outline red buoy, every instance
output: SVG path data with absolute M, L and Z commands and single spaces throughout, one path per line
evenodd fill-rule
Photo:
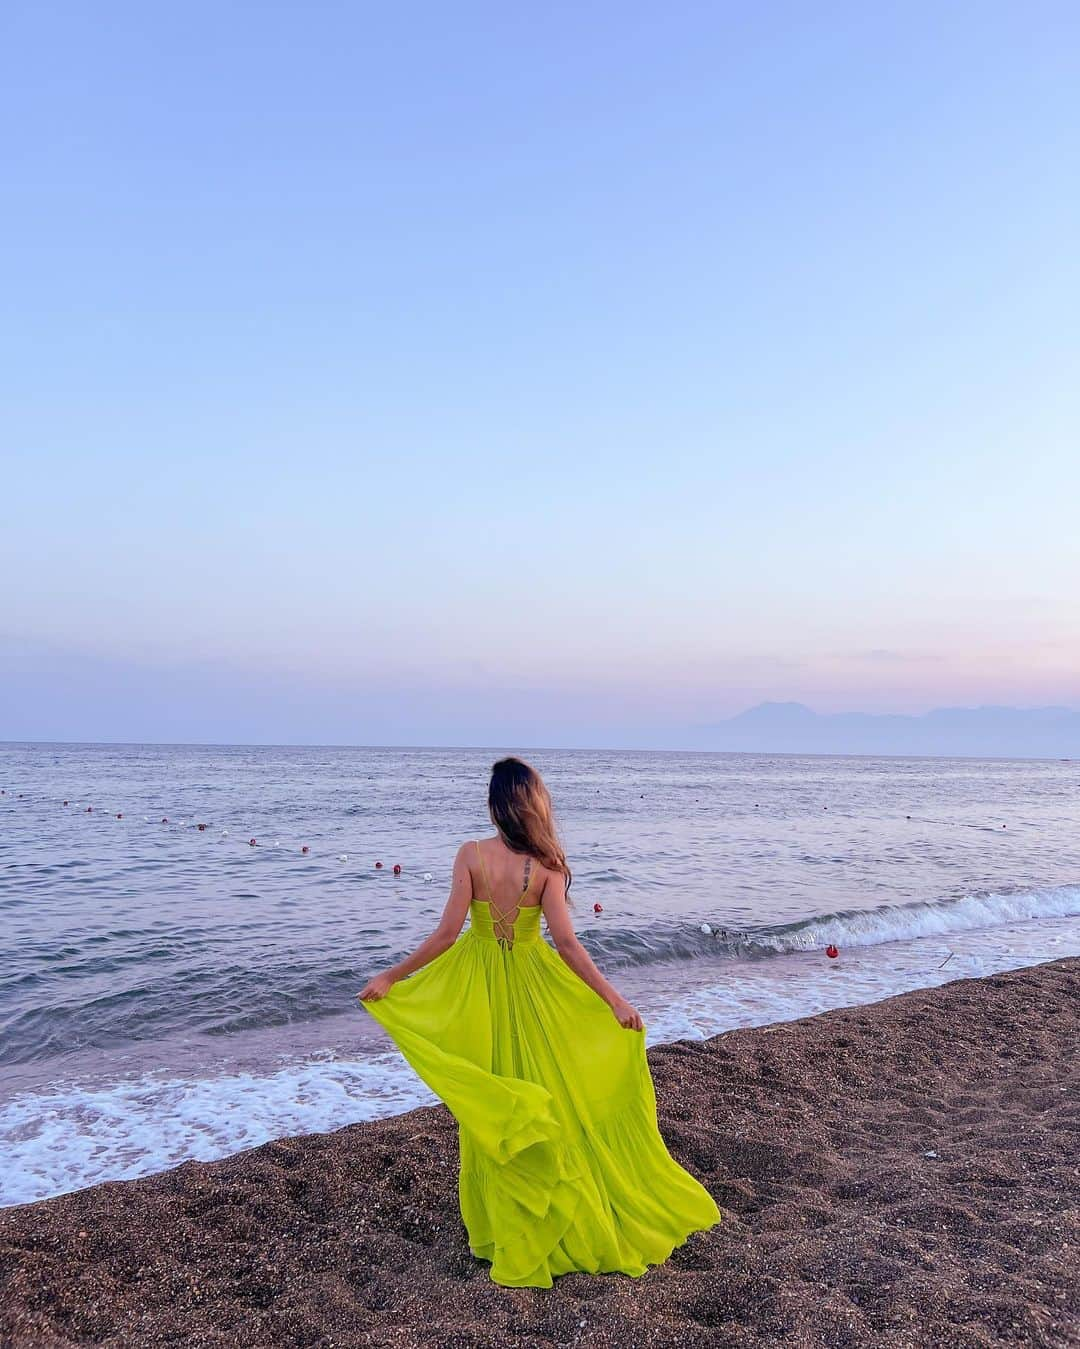
M 594 913 L 600 914 L 599 913 L 603 912 L 603 906 L 599 903 L 594 903 L 593 908 Z
M 400 864 L 395 864 L 393 868 L 393 873 L 396 875 L 400 875 L 402 871 L 402 868 Z
M 375 861 L 375 869 L 383 869 L 383 861 Z
M 257 846 L 257 842 L 254 837 L 249 840 L 249 846 L 253 847 Z
M 123 817 L 122 813 L 117 813 L 116 818 L 118 819 L 122 819 Z
M 92 808 L 93 807 L 89 806 L 86 809 L 86 813 L 92 813 Z
M 162 817 L 161 822 L 163 824 L 168 824 L 169 822 L 167 817 Z
M 69 802 L 66 800 L 64 800 L 63 803 L 64 806 L 68 806 Z
M 839 954 L 838 948 L 834 945 L 831 944 L 826 947 L 826 954 L 828 958 L 833 959 L 837 958 Z

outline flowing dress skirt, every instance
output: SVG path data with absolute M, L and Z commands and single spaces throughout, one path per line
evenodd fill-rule
M 473 900 L 470 927 L 451 948 L 415 974 L 395 984 L 384 999 L 360 1004 L 385 1028 L 416 1073 L 445 1102 L 459 1124 L 461 1212 L 473 1254 L 491 1262 L 491 1279 L 502 1285 L 550 1287 L 553 1276 L 572 1271 L 641 1273 L 663 1260 L 693 1232 L 713 1226 L 721 1217 L 709 1192 L 671 1157 L 657 1128 L 655 1093 L 645 1054 L 644 1033 L 622 1029 L 603 1000 L 577 977 L 539 934 L 539 907 L 523 907 L 515 921 L 513 944 L 496 940 L 486 903 Z

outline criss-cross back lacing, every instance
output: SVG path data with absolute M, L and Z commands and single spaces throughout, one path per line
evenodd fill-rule
M 507 949 L 513 945 L 515 924 L 531 885 L 531 857 L 526 857 L 525 862 L 522 892 L 516 904 L 503 912 L 495 903 L 479 840 L 475 845 L 488 897 L 487 901 L 492 918 L 492 927 L 496 940 Z

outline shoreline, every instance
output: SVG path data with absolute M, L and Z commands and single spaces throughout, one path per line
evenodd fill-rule
M 0 1209 L 61 1195 L 108 1181 L 153 1175 L 188 1160 L 212 1161 L 277 1139 L 333 1131 L 351 1123 L 403 1113 L 436 1101 L 371 1018 L 354 1006 L 329 1018 L 244 1031 L 219 1044 L 216 1037 L 167 1036 L 96 1052 L 93 1073 L 69 1073 L 54 1059 L 0 1071 Z M 868 1005 L 909 991 L 1029 966 L 1080 948 L 1079 915 L 952 935 L 936 949 L 924 938 L 844 949 L 841 961 L 805 952 L 724 965 L 703 958 L 625 967 L 617 975 L 621 990 L 645 1017 L 649 1047 L 682 1039 L 701 1040 L 733 1030 L 798 1020 L 839 1008 Z
M 662 1131 L 674 1156 L 713 1192 L 724 1219 L 642 1277 L 566 1275 L 550 1290 L 500 1289 L 469 1253 L 456 1207 L 456 1125 L 441 1105 L 273 1142 L 210 1163 L 189 1162 L 151 1176 L 112 1182 L 0 1211 L 0 1344 L 25 1345 L 509 1345 L 765 1345 L 1076 1344 L 1080 1330 L 1080 956 L 900 994 L 883 1001 L 649 1049 Z

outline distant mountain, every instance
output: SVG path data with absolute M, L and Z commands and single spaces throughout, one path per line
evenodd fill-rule
M 696 728 L 695 739 L 701 749 L 790 753 L 925 755 L 995 757 L 1080 758 L 1080 711 L 1064 707 L 1019 708 L 1000 706 L 936 709 L 920 716 L 893 714 L 819 714 L 798 702 L 765 702 L 724 721 Z

